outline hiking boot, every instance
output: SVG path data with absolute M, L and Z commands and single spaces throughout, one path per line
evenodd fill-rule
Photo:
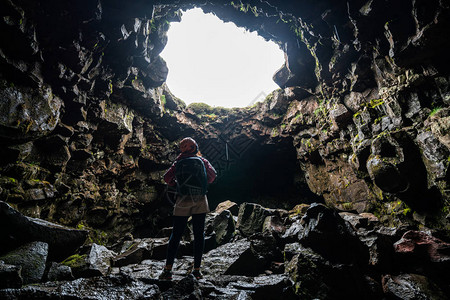
M 159 280 L 166 281 L 171 281 L 172 279 L 172 271 L 168 269 L 163 269 L 162 273 L 159 276 Z
M 194 269 L 191 273 L 194 277 L 195 278 L 198 280 L 203 278 L 203 275 L 199 269 Z

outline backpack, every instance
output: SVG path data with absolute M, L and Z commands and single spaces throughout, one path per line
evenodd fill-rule
M 207 178 L 206 169 L 204 163 L 201 158 L 197 157 L 188 157 L 177 161 L 175 168 L 175 175 L 177 183 L 177 192 L 182 195 L 206 195 L 207 191 Z

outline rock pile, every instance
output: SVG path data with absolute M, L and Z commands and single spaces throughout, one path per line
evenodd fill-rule
M 428 232 L 415 230 L 407 227 L 389 228 L 382 226 L 376 217 L 370 214 L 339 213 L 321 204 L 303 205 L 290 211 L 270 209 L 251 203 L 243 203 L 237 216 L 223 206 L 208 215 L 207 238 L 212 240 L 211 249 L 204 254 L 203 267 L 204 279 L 197 280 L 188 275 L 192 267 L 191 248 L 191 233 L 186 234 L 174 267 L 174 282 L 161 281 L 157 279 L 164 265 L 164 256 L 168 238 L 124 239 L 109 247 L 91 244 L 80 247 L 76 253 L 62 261 L 54 261 L 47 256 L 49 244 L 40 241 L 28 243 L 0 256 L 1 299 L 10 299 L 68 297 L 75 299 L 122 299 L 126 297 L 133 299 L 278 299 L 374 299 L 389 298 L 412 299 L 443 299 L 450 290 L 448 271 L 450 260 L 450 244 L 439 239 Z

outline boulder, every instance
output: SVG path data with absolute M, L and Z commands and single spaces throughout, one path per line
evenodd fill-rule
M 44 242 L 31 242 L 20 247 L 6 254 L 7 255 L 0 256 L 0 260 L 4 261 L 7 264 L 19 266 L 23 269 L 21 273 L 23 280 L 23 284 L 35 283 L 40 282 L 44 274 L 48 253 L 48 244 Z
M 273 263 L 280 263 L 284 261 L 282 252 L 279 246 L 275 237 L 269 232 L 259 233 L 253 235 L 249 238 L 251 242 L 251 249 L 254 255 L 258 258 L 260 267 L 266 270 L 270 269 L 273 265 Z M 268 271 L 272 272 L 271 270 Z
M 192 276 L 187 276 L 182 279 L 175 284 L 172 288 L 166 291 L 162 295 L 163 299 L 195 299 L 199 300 L 203 299 L 201 289 L 199 288 L 199 284 L 197 280 Z
M 397 276 L 391 275 L 387 275 L 383 276 L 382 280 L 382 284 L 384 292 L 391 298 L 396 299 L 403 299 L 407 300 L 411 299 L 437 299 L 435 300 L 444 299 L 448 299 L 448 296 L 433 282 L 428 278 L 424 276 L 416 274 L 402 274 Z
M 274 216 L 269 216 L 265 218 L 262 229 L 262 232 L 268 232 L 278 237 L 283 235 L 285 233 L 286 229 L 280 217 L 276 215 L 272 215 Z
M 0 299 L 71 299 L 75 300 L 90 299 L 107 299 L 111 300 L 130 299 L 160 299 L 160 290 L 156 284 L 148 283 L 138 280 L 133 280 L 127 276 L 119 275 L 117 276 L 85 278 L 81 278 L 73 281 L 61 282 L 50 282 L 38 285 L 32 285 L 22 289 L 10 289 L 0 290 Z
M 411 230 L 405 233 L 401 239 L 394 244 L 395 252 L 403 256 L 408 256 L 413 260 L 437 263 L 443 263 L 450 264 L 450 244 L 432 236 L 424 232 Z
M 300 243 L 304 246 L 309 248 L 321 255 L 326 259 L 332 262 L 337 262 L 349 264 L 357 262 L 360 266 L 366 266 L 368 259 L 368 253 L 367 249 L 358 238 L 355 231 L 351 225 L 345 221 L 334 211 L 321 204 L 315 203 L 310 206 L 302 220 L 304 225 L 304 229 L 299 236 Z
M 360 270 L 356 265 L 352 264 L 332 263 L 319 254 L 308 248 L 306 248 L 298 244 L 288 246 L 295 254 L 290 261 L 286 260 L 286 271 L 294 285 L 294 289 L 297 296 L 301 299 L 371 299 L 371 295 L 368 292 L 368 287 Z
M 71 268 L 74 275 L 76 278 L 82 277 L 105 276 L 107 275 L 110 269 L 111 265 L 111 261 L 115 254 L 114 252 L 109 250 L 104 246 L 94 244 L 81 250 L 79 254 L 72 255 L 61 263 Z
M 261 232 L 266 217 L 270 215 L 271 211 L 265 208 L 260 205 L 252 203 L 243 203 L 240 207 L 238 216 L 237 227 L 241 233 L 245 236 L 249 236 L 257 232 Z
M 0 200 L 0 228 L 3 228 L 0 232 L 1 249 L 0 252 L 7 250 L 11 250 L 11 247 L 16 247 L 30 241 L 41 241 L 47 243 L 49 248 L 49 254 L 50 258 L 55 260 L 62 259 L 75 252 L 85 241 L 89 232 L 85 230 L 78 230 L 66 227 L 39 219 L 27 217 L 23 215 L 4 202 Z M 9 247 L 5 248 L 7 244 Z
M 286 242 L 293 242 L 298 241 L 298 236 L 299 238 L 300 234 L 304 229 L 303 225 L 301 224 L 301 220 L 297 220 L 289 226 L 286 230 L 284 234 L 282 235 L 282 239 L 286 240 Z
M 219 246 L 229 242 L 234 236 L 236 228 L 233 216 L 229 210 L 223 210 L 214 218 L 213 223 L 213 228 L 214 228 L 216 244 Z
M 393 260 L 394 259 L 393 242 L 391 237 L 372 230 L 368 231 L 364 230 L 360 230 L 358 233 L 359 238 L 364 244 L 368 248 L 369 254 L 369 258 L 368 263 L 369 267 L 372 267 L 379 271 L 390 271 L 394 265 Z
M 348 212 L 342 212 L 338 214 L 341 218 L 348 222 L 357 230 L 360 228 L 368 229 L 372 229 L 376 224 L 380 224 L 378 218 L 374 215 L 370 213 L 366 213 L 356 214 Z
M 227 275 L 238 275 L 253 276 L 263 271 L 264 267 L 261 262 L 251 249 L 251 242 L 245 238 L 234 242 L 225 244 L 211 251 L 204 255 L 202 271 L 203 269 L 205 275 L 207 275 L 216 277 L 224 274 Z
M 61 263 L 52 262 L 49 269 L 47 276 L 47 280 L 50 281 L 63 281 L 68 280 L 66 281 L 74 280 L 74 276 L 73 276 L 71 268 L 65 265 L 59 264 Z
M 22 286 L 23 282 L 22 276 L 21 275 L 21 271 L 22 267 L 20 266 L 6 264 L 2 261 L 0 261 L 0 289 L 11 288 L 18 288 Z
M 152 253 L 152 249 L 153 243 L 146 239 L 144 239 L 137 242 L 132 243 L 127 250 L 114 257 L 112 260 L 112 266 L 119 267 L 131 264 L 136 264 L 141 262 L 146 259 L 151 257 Z
M 218 214 L 219 214 L 224 210 L 229 210 L 232 214 L 233 215 L 237 216 L 239 212 L 239 207 L 236 203 L 229 200 L 226 200 L 226 201 L 219 203 L 216 208 L 214 212 Z

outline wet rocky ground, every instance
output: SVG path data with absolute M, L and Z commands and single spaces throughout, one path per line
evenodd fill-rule
M 230 202 L 222 203 L 216 211 L 209 214 L 207 220 L 205 250 L 202 269 L 205 278 L 197 280 L 190 273 L 192 266 L 192 240 L 190 232 L 186 231 L 174 268 L 173 281 L 162 281 L 157 278 L 163 267 L 170 228 L 163 229 L 158 237 L 137 239 L 127 236 L 113 245 L 104 246 L 86 242 L 79 236 L 87 237 L 85 232 L 23 216 L 2 201 L 1 218 L 15 225 L 2 230 L 2 243 L 15 241 L 18 247 L 0 255 L 0 299 L 7 299 L 345 299 L 446 299 L 450 290 L 448 270 L 450 263 L 450 244 L 436 237 L 437 233 L 425 230 L 420 231 L 408 225 L 393 228 L 383 227 L 373 214 L 339 213 L 321 204 L 299 205 L 292 210 L 268 209 L 256 204 L 245 203 L 239 206 Z M 68 248 L 58 243 L 65 235 Z M 78 240 L 79 248 L 71 250 Z

